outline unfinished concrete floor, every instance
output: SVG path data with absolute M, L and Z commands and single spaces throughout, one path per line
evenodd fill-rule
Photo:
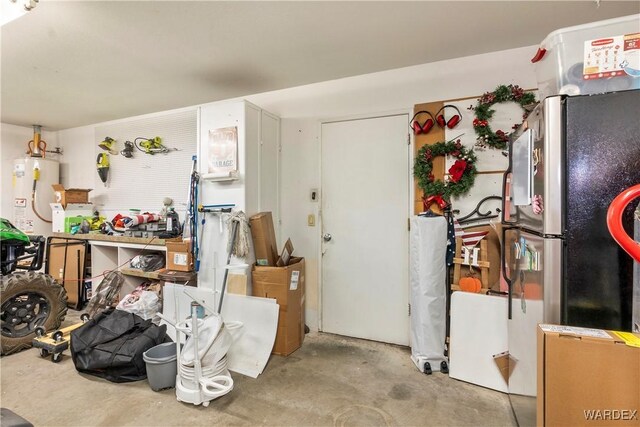
M 439 373 L 428 376 L 420 374 L 411 361 L 409 349 L 385 344 L 319 333 L 307 334 L 303 347 L 288 357 L 272 356 L 263 374 L 256 379 L 234 374 L 235 388 L 231 393 L 212 402 L 208 408 L 177 402 L 174 390 L 152 391 L 146 381 L 118 384 L 76 372 L 68 352 L 59 364 L 40 358 L 37 350 L 31 349 L 1 359 L 1 406 L 12 410 L 37 426 L 192 426 L 233 425 L 324 426 L 372 426 L 395 425 L 418 426 L 516 426 L 507 395 L 455 380 Z M 71 312 L 65 324 L 75 322 L 79 315 Z

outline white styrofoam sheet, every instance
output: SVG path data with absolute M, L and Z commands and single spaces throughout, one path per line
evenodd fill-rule
M 230 294 L 226 294 L 222 310 L 222 315 L 225 321 L 242 321 L 243 326 L 234 337 L 234 342 L 228 353 L 230 370 L 245 375 L 255 378 L 262 373 L 269 359 L 276 338 L 279 310 L 279 306 L 274 299 L 263 298 Z
M 508 301 L 506 297 L 484 295 L 465 292 L 453 292 L 451 299 L 450 355 L 450 377 L 503 392 L 508 392 L 509 388 L 494 361 L 493 355 L 508 351 L 508 333 L 507 329 L 508 307 Z

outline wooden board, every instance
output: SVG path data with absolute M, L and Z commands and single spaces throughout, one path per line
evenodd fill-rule
M 140 244 L 154 246 L 164 246 L 166 241 L 165 239 L 155 238 L 143 238 L 124 236 L 115 236 L 95 233 L 83 234 L 57 233 L 53 233 L 53 237 L 70 238 L 89 240 L 105 241 L 108 242 L 121 243 Z
M 48 241 L 46 269 L 47 274 L 49 274 L 60 284 L 64 287 L 67 294 L 67 306 L 78 309 L 83 305 L 83 289 L 85 276 L 85 272 L 87 247 L 87 242 L 81 239 L 69 238 L 71 239 L 51 237 Z
M 435 124 L 433 128 L 426 134 L 414 135 L 414 158 L 420 148 L 426 145 L 432 145 L 445 140 L 445 129 Z M 435 116 L 437 112 L 445 103 L 441 101 L 414 105 L 414 113 L 425 110 L 430 112 Z M 443 179 L 445 170 L 445 161 L 444 157 L 438 157 L 433 160 L 433 172 L 435 179 Z M 422 190 L 418 187 L 417 180 L 414 178 L 414 190 L 415 194 L 414 213 L 417 214 L 424 211 L 422 199 L 423 195 Z M 421 124 L 430 117 L 426 114 L 421 114 L 416 118 Z M 438 213 L 442 213 L 437 206 L 432 205 L 431 210 Z M 413 172 L 413 164 L 412 166 L 412 174 Z

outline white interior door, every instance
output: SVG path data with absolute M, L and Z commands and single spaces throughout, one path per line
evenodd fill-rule
M 322 213 L 322 331 L 408 346 L 409 338 L 408 295 L 408 240 L 409 174 L 408 115 L 392 116 L 327 123 L 322 123 Z

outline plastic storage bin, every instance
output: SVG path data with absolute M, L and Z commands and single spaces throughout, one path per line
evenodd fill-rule
M 176 352 L 176 343 L 170 342 L 155 346 L 143 353 L 143 359 L 145 362 L 147 374 L 147 378 L 150 386 L 155 392 L 163 389 L 175 387 L 177 371 Z
M 574 95 L 593 94 L 640 88 L 640 14 L 636 14 L 562 29 L 550 33 L 543 41 L 532 61 L 535 65 L 540 99 L 559 94 Z

